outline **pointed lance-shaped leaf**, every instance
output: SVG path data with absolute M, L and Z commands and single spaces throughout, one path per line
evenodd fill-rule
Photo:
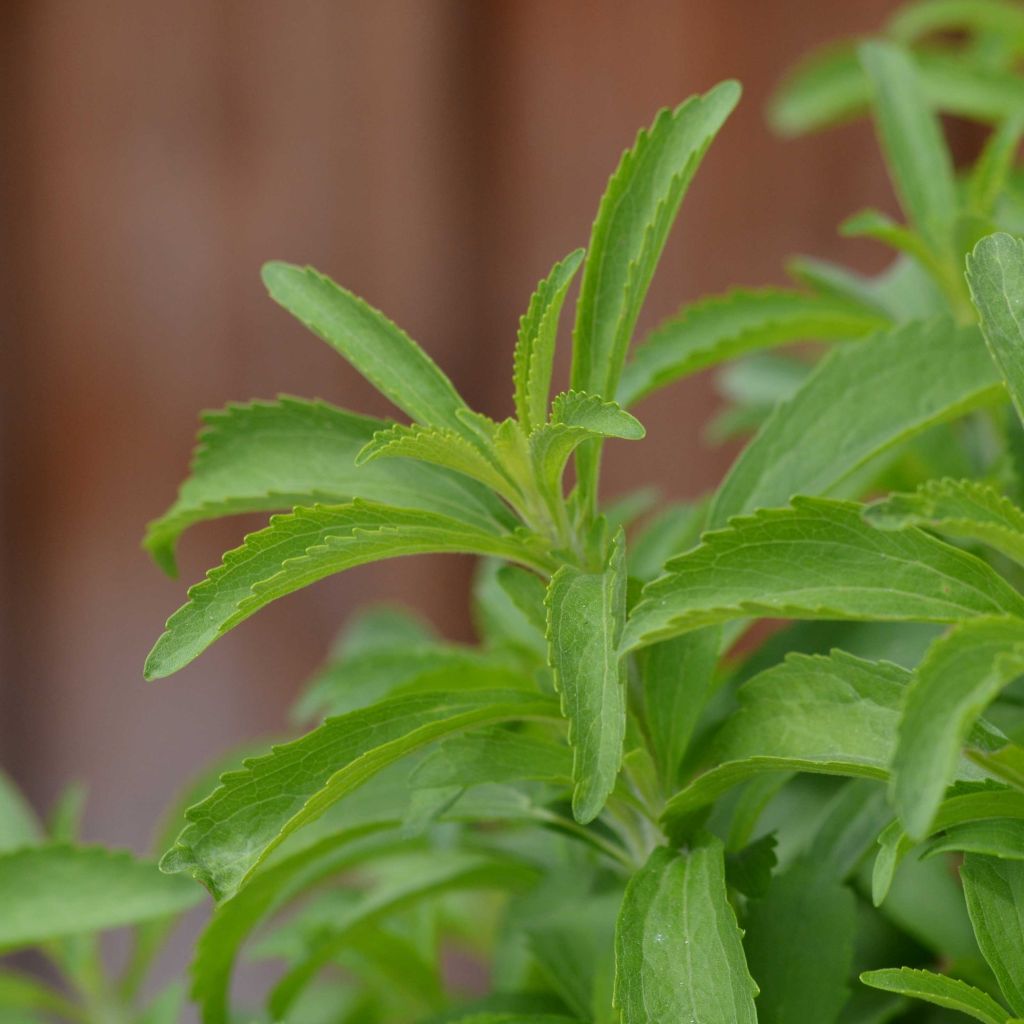
M 573 813 L 578 822 L 587 823 L 599 814 L 615 785 L 622 759 L 626 724 L 626 691 L 625 664 L 618 649 L 626 612 L 626 573 L 624 535 L 620 529 L 603 572 L 589 573 L 567 564 L 553 575 L 546 595 L 549 660 L 561 698 L 562 712 L 569 722 L 569 740 L 573 750 Z
M 10 850 L 0 855 L 0 952 L 40 944 L 59 938 L 120 927 L 185 911 L 201 901 L 201 890 L 184 880 L 162 876 L 155 864 L 135 859 L 130 853 L 93 847 L 75 847 L 60 843 Z
M 990 484 L 977 480 L 954 480 L 946 478 L 925 481 L 915 492 L 891 494 L 886 498 L 867 506 L 864 513 L 866 520 L 881 529 L 903 529 L 909 526 L 919 526 L 957 539 L 980 541 L 1000 551 L 1012 559 L 1024 564 L 1024 511 Z
M 1024 240 L 1005 233 L 996 233 L 980 240 L 967 258 L 967 279 L 973 302 L 978 312 L 984 337 L 992 356 L 1004 380 L 1019 416 L 1024 420 Z
M 289 835 L 320 817 L 326 810 L 393 762 L 443 737 L 512 720 L 558 718 L 555 702 L 528 691 L 471 690 L 446 694 L 434 692 L 390 698 L 368 708 L 332 719 L 298 740 L 273 748 L 268 755 L 245 761 L 243 769 L 223 775 L 221 787 L 187 812 L 187 825 L 160 865 L 165 871 L 188 871 L 221 900 L 235 893 L 272 850 Z
M 981 951 L 996 977 L 1002 992 L 1016 1016 L 1024 1018 L 1024 862 L 1001 859 L 969 853 L 965 856 L 960 873 L 972 925 Z
M 403 331 L 378 311 L 312 268 L 303 268 L 281 262 L 270 262 L 263 266 L 262 277 L 271 297 L 341 354 L 349 363 L 386 397 L 420 424 L 463 432 L 462 422 L 456 414 L 467 407 L 448 378 L 425 352 Z
M 322 402 L 283 397 L 274 402 L 255 402 L 205 414 L 189 477 L 182 485 L 177 500 L 165 514 L 149 525 L 144 544 L 158 564 L 172 575 L 176 573 L 174 550 L 181 533 L 193 524 L 230 515 L 263 511 L 279 511 L 318 502 L 340 503 L 357 498 L 448 515 L 481 529 L 511 529 L 515 521 L 509 509 L 486 488 L 460 474 L 420 463 L 356 465 L 356 456 L 378 433 L 390 426 L 384 421 L 354 414 Z
M 638 348 L 624 370 L 617 399 L 627 407 L 653 391 L 683 377 L 757 350 L 808 340 L 830 341 L 858 337 L 886 326 L 888 319 L 882 314 L 840 297 L 774 289 L 752 290 L 739 289 L 696 302 L 659 326 Z
M 791 654 L 783 663 L 761 673 L 738 689 L 739 706 L 708 745 L 708 768 L 668 801 L 662 820 L 672 835 L 688 818 L 736 785 L 767 772 L 795 771 L 885 780 L 894 745 L 901 701 L 910 673 L 891 663 L 866 661 L 837 650 L 828 656 Z
M 1013 617 L 983 617 L 960 624 L 934 642 L 916 671 L 907 690 L 892 767 L 892 791 L 894 803 L 909 835 L 918 841 L 927 837 L 947 787 L 952 783 L 963 745 L 979 717 L 1007 684 L 1024 672 L 1024 619 Z
M 557 333 L 561 311 L 570 285 L 583 260 L 585 250 L 577 249 L 554 266 L 548 276 L 539 283 L 531 299 L 526 314 L 521 318 L 514 358 L 514 397 L 516 412 L 523 429 L 528 433 L 535 427 L 544 423 L 547 416 Z
M 581 286 L 574 331 L 571 387 L 610 399 L 616 395 L 620 374 L 638 317 L 662 251 L 684 195 L 710 143 L 738 101 L 740 89 L 736 82 L 723 82 L 703 96 L 694 96 L 673 111 L 662 110 L 648 131 L 641 131 L 633 148 L 626 152 L 607 186 L 593 226 Z M 579 459 L 582 490 L 592 498 L 596 488 L 597 450 L 584 448 L 587 457 Z
M 292 514 L 273 517 L 268 527 L 247 537 L 243 545 L 225 555 L 222 564 L 209 572 L 206 579 L 189 589 L 189 602 L 172 615 L 146 662 L 146 678 L 163 678 L 189 663 L 218 638 L 270 602 L 325 577 L 368 562 L 417 553 L 444 552 L 494 555 L 546 569 L 541 553 L 530 554 L 529 546 L 512 535 L 503 536 L 470 528 L 464 522 L 442 515 L 357 501 L 349 504 L 296 509 Z
M 667 562 L 665 574 L 646 586 L 627 623 L 622 644 L 626 650 L 708 625 L 755 616 L 807 619 L 955 622 L 983 615 L 1024 615 L 1024 598 L 982 560 L 912 527 L 898 532 L 876 530 L 862 520 L 862 505 L 819 498 L 796 498 L 789 509 L 768 510 L 733 520 L 727 528 L 704 534 L 702 545 Z
M 685 1021 L 699 1021 L 703 1024 L 754 1024 L 758 1019 L 754 1004 L 758 989 L 747 968 L 739 929 L 726 889 L 723 849 L 720 840 L 710 838 L 683 854 L 659 846 L 627 885 L 616 929 L 616 967 L 614 1003 L 622 1012 L 622 1024 L 678 1024 Z
M 855 344 L 837 347 L 822 360 L 791 399 L 780 404 L 734 464 L 718 492 L 709 518 L 712 526 L 722 526 L 732 515 L 783 505 L 795 494 L 827 494 L 867 461 L 932 426 L 999 399 L 1004 392 L 976 327 L 958 328 L 947 318 L 923 322 L 914 322 L 873 335 Z
M 864 984 L 876 989 L 919 1000 L 948 1009 L 956 1010 L 985 1024 L 1007 1024 L 1009 1012 L 986 993 L 961 980 L 921 969 L 903 967 L 868 971 L 861 974 L 860 979 Z
M 952 160 L 937 117 L 931 107 L 912 58 L 898 44 L 874 41 L 859 47 L 859 58 L 871 84 L 878 133 L 887 158 L 889 172 L 907 218 L 936 252 L 951 256 L 953 218 L 959 206 Z

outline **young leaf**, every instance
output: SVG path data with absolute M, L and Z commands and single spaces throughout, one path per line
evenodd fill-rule
M 966 30 L 976 33 L 985 31 L 1002 35 L 1019 47 L 1024 45 L 1024 12 L 1014 0 L 917 0 L 898 9 L 888 21 L 886 28 L 889 35 L 904 42 L 912 42 L 930 34 Z
M 708 146 L 738 101 L 740 89 L 735 82 L 724 82 L 703 96 L 692 97 L 673 111 L 662 110 L 649 130 L 640 133 L 633 148 L 626 152 L 609 182 L 594 223 L 581 289 L 574 334 L 572 387 L 608 398 L 616 393 L 619 375 L 639 312 L 678 208 Z
M 758 1024 L 827 1024 L 835 1022 L 850 993 L 847 981 L 853 956 L 856 927 L 856 902 L 852 891 L 809 859 L 800 859 L 783 873 L 773 878 L 765 897 L 751 902 L 745 924 L 744 946 L 750 970 L 761 991 L 757 999 Z
M 741 705 L 728 719 L 709 747 L 710 767 L 669 800 L 662 821 L 672 831 L 693 813 L 736 785 L 762 773 L 794 770 L 884 780 L 892 753 L 903 692 L 910 675 L 907 671 L 889 663 L 865 661 L 836 650 L 828 657 L 790 654 L 786 661 L 746 682 L 737 693 Z
M 82 933 L 115 928 L 184 911 L 202 900 L 201 891 L 186 880 L 163 876 L 154 864 L 136 859 L 127 852 L 54 844 L 17 849 L 0 855 L 0 950 L 14 949 Z
M 571 382 L 573 389 L 612 399 L 617 393 L 619 378 L 636 323 L 657 264 L 684 195 L 710 143 L 738 101 L 740 89 L 735 82 L 724 82 L 703 96 L 693 97 L 672 111 L 662 110 L 649 130 L 640 133 L 633 148 L 626 152 L 609 182 L 592 229 L 575 320 Z M 579 460 L 580 486 L 589 504 L 596 492 L 598 451 L 585 448 Z
M 39 842 L 41 834 L 39 822 L 26 801 L 11 779 L 0 770 L 0 853 L 26 846 L 34 845 Z
M 992 356 L 1002 375 L 1019 416 L 1024 420 L 1024 304 L 1024 240 L 1004 233 L 997 233 L 982 239 L 967 258 L 967 277 L 972 299 L 980 318 L 982 332 Z
M 618 438 L 628 440 L 639 440 L 645 436 L 645 430 L 640 422 L 614 402 L 606 402 L 600 397 L 570 390 L 557 396 L 553 403 L 550 421 L 535 429 L 529 438 L 529 448 L 535 476 L 550 504 L 560 501 L 562 476 L 569 457 L 584 441 L 602 438 Z
M 569 722 L 569 741 L 573 749 L 573 815 L 580 824 L 596 818 L 614 787 L 622 760 L 626 721 L 625 664 L 617 652 L 626 614 L 626 574 L 624 535 L 618 532 L 604 572 L 588 573 L 566 564 L 553 575 L 547 592 L 549 660 L 561 698 L 562 712 Z
M 906 694 L 897 745 L 892 764 L 892 799 L 910 837 L 920 840 L 927 836 L 944 794 L 953 777 L 964 741 L 980 715 L 1006 685 L 1024 671 L 1024 619 L 1005 617 L 985 617 L 962 623 L 934 643 L 915 673 Z
M 642 869 L 633 876 L 626 889 L 616 931 L 616 970 L 614 1004 L 622 1010 L 622 1024 L 679 1024 L 684 1021 L 699 1021 L 703 1024 L 754 1024 L 758 1020 L 753 1001 L 758 989 L 748 971 L 736 918 L 727 896 L 722 843 L 713 838 L 684 855 L 662 847 L 655 849 Z
M 1016 1016 L 1024 1016 L 1024 863 L 967 853 L 960 872 L 969 913 L 979 947 L 997 979 L 1001 989 Z
M 554 266 L 547 278 L 540 282 L 531 298 L 527 312 L 521 319 L 514 357 L 514 396 L 516 412 L 523 429 L 528 433 L 546 421 L 557 332 L 561 312 L 568 289 L 584 257 L 584 250 L 578 249 Z
M 962 824 L 947 829 L 939 836 L 929 842 L 921 854 L 922 858 L 950 852 L 967 852 L 1014 860 L 1024 860 L 1024 821 L 1018 819 L 1002 818 Z
M 871 83 L 879 136 L 887 157 L 890 175 L 908 219 L 936 253 L 949 254 L 952 242 L 952 220 L 959 205 L 952 161 L 937 118 L 931 109 L 910 56 L 899 45 L 872 41 L 859 47 L 860 61 Z
M 1001 122 L 987 140 L 985 147 L 970 174 L 967 193 L 967 207 L 974 215 L 985 218 L 990 217 L 995 213 L 998 202 L 1005 188 L 1016 158 L 1024 128 L 1024 116 L 1018 115 Z
M 242 546 L 227 553 L 221 565 L 209 572 L 205 580 L 189 589 L 189 602 L 172 615 L 146 662 L 146 678 L 162 678 L 185 666 L 222 635 L 271 601 L 328 576 L 365 563 L 398 556 L 431 552 L 452 552 L 496 555 L 537 565 L 515 538 L 473 529 L 459 520 L 434 513 L 394 508 L 360 500 L 345 505 L 298 508 L 292 514 L 272 517 L 269 527 L 248 536 Z
M 448 429 L 430 428 L 417 425 L 407 426 L 395 424 L 374 434 L 373 438 L 361 449 L 356 458 L 356 466 L 361 467 L 380 458 L 407 458 L 442 467 L 467 476 L 483 484 L 499 494 L 514 502 L 518 496 L 515 485 L 491 458 L 487 457 L 478 446 L 458 433 Z
M 941 1007 L 956 1010 L 985 1024 L 1007 1024 L 1008 1012 L 987 994 L 963 981 L 928 971 L 905 967 L 897 969 L 884 969 L 865 972 L 860 975 L 860 979 L 864 984 L 876 989 L 924 1001 Z
M 644 700 L 644 717 L 663 784 L 669 793 L 678 786 L 684 756 L 701 714 L 715 691 L 717 681 L 715 672 L 721 641 L 721 630 L 713 627 L 649 646 L 640 652 L 638 664 Z
M 741 455 L 719 489 L 710 517 L 711 526 L 721 526 L 735 514 L 784 505 L 795 494 L 823 494 L 835 487 L 869 459 L 936 424 L 947 421 L 998 398 L 1003 392 L 976 328 L 957 328 L 946 318 L 910 324 L 876 334 L 853 345 L 839 346 L 822 360 L 793 397 L 779 406 Z
M 467 730 L 512 720 L 557 716 L 553 703 L 528 692 L 470 691 L 451 694 L 434 693 L 392 698 L 362 710 L 332 719 L 300 739 L 274 748 L 266 756 L 245 761 L 243 769 L 224 775 L 221 787 L 187 813 L 188 824 L 161 863 L 163 871 L 189 871 L 221 901 L 240 889 L 256 867 L 290 834 L 323 814 L 328 808 L 361 785 L 386 766 L 440 738 Z
M 990 782 L 971 786 L 962 783 L 955 794 L 942 802 L 932 824 L 932 828 L 935 832 L 1002 817 L 1024 820 L 1024 793 Z M 877 837 L 880 849 L 875 861 L 872 876 L 872 901 L 878 907 L 885 899 L 897 868 L 915 844 L 905 832 L 900 821 L 896 819 Z
M 457 412 L 468 408 L 447 377 L 416 343 L 382 314 L 317 271 L 280 262 L 270 262 L 263 266 L 263 280 L 272 298 L 336 350 L 375 387 L 414 420 L 422 425 L 465 432 Z
M 880 529 L 903 529 L 909 526 L 924 527 L 955 538 L 981 541 L 999 550 L 1012 559 L 1024 564 L 1024 511 L 989 484 L 975 480 L 952 480 L 947 478 L 924 481 L 915 492 L 893 494 L 867 507 L 864 513 L 866 520 Z
M 360 450 L 389 425 L 383 421 L 356 415 L 323 403 L 283 397 L 275 402 L 255 402 L 205 414 L 189 478 L 181 486 L 177 500 L 163 516 L 149 524 L 144 545 L 158 564 L 171 575 L 176 575 L 174 550 L 181 533 L 193 524 L 239 513 L 282 510 L 319 501 L 340 503 L 357 497 L 405 508 L 419 509 L 450 515 L 480 529 L 509 529 L 515 518 L 501 501 L 474 481 L 435 467 L 412 463 L 397 466 L 386 462 L 357 468 L 355 460 Z
M 776 131 L 785 136 L 800 135 L 849 118 L 858 113 L 867 105 L 870 97 L 870 87 L 852 46 L 844 43 L 827 47 L 806 57 L 788 73 L 770 101 L 768 110 L 769 122 Z
M 657 328 L 637 349 L 633 359 L 626 365 L 617 395 L 624 407 L 677 379 L 753 351 L 805 340 L 836 340 L 857 337 L 887 325 L 887 318 L 841 298 L 775 289 L 753 290 L 737 289 L 726 294 L 698 301 Z
M 812 619 L 858 619 L 951 622 L 991 614 L 1024 615 L 1024 599 L 983 561 L 913 528 L 893 533 L 876 530 L 863 521 L 858 504 L 823 499 L 797 498 L 789 509 L 771 510 L 733 520 L 728 528 L 705 534 L 701 546 L 666 563 L 666 574 L 647 585 L 627 624 L 622 642 L 625 650 L 712 624 L 754 616 Z

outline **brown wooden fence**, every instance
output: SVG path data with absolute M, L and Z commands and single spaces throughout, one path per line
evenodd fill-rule
M 70 776 L 92 785 L 89 836 L 138 845 L 182 775 L 236 740 L 281 728 L 285 707 L 349 611 L 365 599 L 395 598 L 419 606 L 451 636 L 467 636 L 466 561 L 423 559 L 363 569 L 280 603 L 227 638 L 180 676 L 151 686 L 140 679 L 143 657 L 184 588 L 161 577 L 137 546 L 145 522 L 168 504 L 187 465 L 198 409 L 288 391 L 379 413 L 385 407 L 344 364 L 265 299 L 257 268 L 269 256 L 311 262 L 384 309 L 430 350 L 475 404 L 496 415 L 509 411 L 509 365 L 515 326 L 532 286 L 556 258 L 585 242 L 598 197 L 621 151 L 657 109 L 730 75 L 743 80 L 747 95 L 700 170 L 650 299 L 645 323 L 704 291 L 780 280 L 782 260 L 795 251 L 871 259 L 869 251 L 835 239 L 836 221 L 863 205 L 891 206 L 882 168 L 864 124 L 793 143 L 772 138 L 761 117 L 769 89 L 795 57 L 823 39 L 873 28 L 893 5 L 882 0 L 824 4 L 817 0 L 175 0 L 6 0 L 0 7 L 0 253 L 0 553 L 0 737 L 3 761 L 42 806 Z M 712 482 L 732 453 L 701 446 L 700 427 L 715 403 L 707 379 L 695 379 L 641 409 L 652 439 L 641 449 L 613 453 L 608 481 L 614 491 L 658 476 L 671 495 L 695 494 Z M 235 521 L 198 530 L 182 544 L 183 576 L 190 582 L 241 534 Z

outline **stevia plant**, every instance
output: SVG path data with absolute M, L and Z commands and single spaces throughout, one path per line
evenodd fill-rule
M 267 603 L 333 573 L 379 559 L 430 551 L 481 555 L 473 596 L 478 644 L 452 644 L 400 609 L 372 608 L 356 618 L 295 706 L 295 724 L 311 730 L 193 786 L 157 841 L 162 866 L 75 845 L 72 797 L 44 832 L 12 791 L 0 792 L 0 949 L 39 948 L 68 981 L 65 992 L 13 969 L 0 977 L 0 1019 L 163 1023 L 181 1019 L 182 985 L 153 996 L 141 983 L 173 921 L 209 889 L 215 905 L 194 950 L 188 989 L 204 1024 L 244 1021 L 518 1024 L 878 1024 L 885 1021 L 1024 1021 L 1024 182 L 1017 168 L 1024 19 L 1020 5 L 994 0 L 927 0 L 900 11 L 880 38 L 838 51 L 790 77 L 773 104 L 775 122 L 794 132 L 870 109 L 905 221 L 862 211 L 842 227 L 894 249 L 892 266 L 873 279 L 808 257 L 790 265 L 796 288 L 737 289 L 687 306 L 633 347 L 640 307 L 689 182 L 740 95 L 730 82 L 658 116 L 613 173 L 586 248 L 561 259 L 539 284 L 520 322 L 512 376 L 513 417 L 497 422 L 470 409 L 441 370 L 398 326 L 318 272 L 273 262 L 263 270 L 269 293 L 380 390 L 411 422 L 386 422 L 291 397 L 207 414 L 192 472 L 171 509 L 150 527 L 145 546 L 173 575 L 177 538 L 191 525 L 234 513 L 281 510 L 193 588 L 148 657 L 147 676 L 169 676 Z M 715 493 L 688 504 L 600 500 L 600 459 L 605 440 L 640 442 L 644 428 L 630 410 L 656 389 L 715 366 L 730 404 L 713 433 L 752 436 Z M 977 160 L 957 171 L 937 112 L 974 117 L 991 128 Z M 551 395 L 558 323 L 578 277 L 569 389 Z M 134 951 L 121 973 L 107 976 L 94 931 L 133 925 Z M 244 960 L 266 990 L 263 1010 L 239 1009 L 234 974 Z M 489 970 L 486 985 L 466 986 L 465 957 Z M 757 619 L 784 620 L 747 637 Z

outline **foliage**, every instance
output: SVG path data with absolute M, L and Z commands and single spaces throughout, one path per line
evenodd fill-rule
M 1024 8 L 1007 0 L 920 0 L 896 13 L 879 37 L 816 55 L 786 80 L 771 106 L 773 123 L 793 134 L 871 111 L 905 223 L 865 210 L 842 226 L 893 249 L 892 265 L 874 279 L 807 257 L 791 264 L 795 288 L 737 289 L 687 305 L 634 346 L 637 319 L 671 226 L 704 155 L 740 96 L 730 82 L 658 115 L 613 172 L 586 249 L 569 253 L 539 284 L 518 327 L 510 417 L 499 421 L 471 409 L 436 363 L 397 325 L 319 272 L 274 262 L 263 270 L 269 294 L 387 397 L 408 422 L 385 421 L 290 397 L 207 413 L 190 477 L 144 544 L 172 575 L 176 540 L 193 524 L 236 513 L 275 512 L 191 589 L 145 663 L 150 679 L 175 673 L 268 603 L 327 576 L 378 560 L 432 551 L 481 556 L 473 594 L 479 643 L 454 645 L 399 609 L 372 609 L 356 618 L 294 709 L 309 732 L 222 766 L 189 789 L 155 840 L 161 864 L 77 843 L 74 792 L 46 827 L 0 779 L 0 951 L 40 950 L 64 979 L 57 986 L 14 963 L 0 972 L 0 1024 L 61 1019 L 113 1024 L 176 1022 L 189 995 L 204 1023 L 469 1024 L 845 1024 L 973 1018 L 991 1024 L 1024 1020 L 1024 178 L 1015 165 L 1024 107 Z M 683 377 L 718 366 L 732 402 L 719 433 L 752 435 L 716 492 L 689 504 L 600 501 L 602 445 L 643 439 L 634 404 Z M 142 985 L 174 922 L 201 898 L 214 898 L 183 984 L 155 994 Z M 973 117 L 992 128 L 976 162 L 955 167 L 938 113 Z M 570 387 L 553 394 L 556 339 L 577 277 Z M 446 966 L 459 949 L 490 967 L 489 991 L 467 995 Z M 268 980 L 264 1009 L 238 1008 L 233 977 L 247 960 Z M 134 949 L 119 975 L 108 972 L 97 935 L 131 927 Z M 772 630 L 743 639 L 756 620 L 775 620 Z

